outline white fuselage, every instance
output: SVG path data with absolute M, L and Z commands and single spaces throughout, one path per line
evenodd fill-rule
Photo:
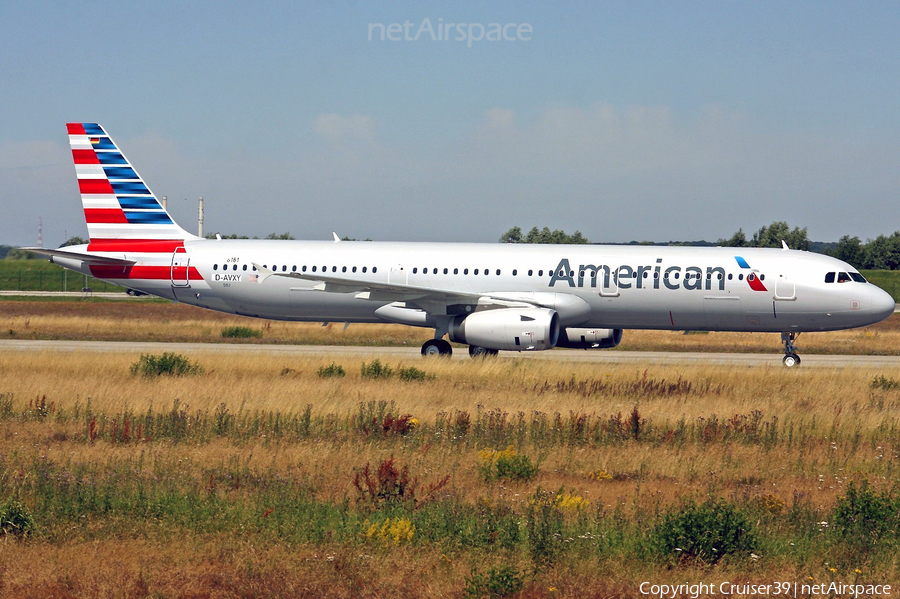
M 186 240 L 182 249 L 173 253 L 103 254 L 137 261 L 133 269 L 99 268 L 56 257 L 57 263 L 151 294 L 220 311 L 270 319 L 305 321 L 386 322 L 433 326 L 433 320 L 396 316 L 386 306 L 415 309 L 422 307 L 414 297 L 395 298 L 361 293 L 352 287 L 323 289 L 317 277 L 395 285 L 405 288 L 484 294 L 513 301 L 521 300 L 557 310 L 561 326 L 650 329 L 793 332 L 836 330 L 867 325 L 885 319 L 895 308 L 889 294 L 871 284 L 856 280 L 826 282 L 828 272 L 858 275 L 853 267 L 836 259 L 813 253 L 775 249 L 636 246 L 274 241 L 262 240 Z M 466 306 L 459 304 L 459 314 L 479 310 L 477 304 Z M 452 315 L 457 308 L 452 305 L 445 308 Z

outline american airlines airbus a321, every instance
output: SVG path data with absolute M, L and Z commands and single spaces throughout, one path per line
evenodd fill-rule
M 468 345 L 471 356 L 495 354 L 500 350 L 533 351 L 561 348 L 603 349 L 618 346 L 624 329 L 780 332 L 784 347 L 784 365 L 791 366 L 801 363 L 793 342 L 801 332 L 847 329 L 877 323 L 892 314 L 896 305 L 890 295 L 868 282 L 851 265 L 825 255 L 782 249 L 660 247 L 646 246 L 475 244 L 366 242 L 335 241 L 212 240 L 191 235 L 175 223 L 102 127 L 94 123 L 71 123 L 67 128 L 91 243 L 54 250 L 30 248 L 66 268 L 152 295 L 223 312 L 268 319 L 357 323 L 395 323 L 433 329 L 435 335 L 422 346 L 422 355 L 450 355 L 450 341 Z

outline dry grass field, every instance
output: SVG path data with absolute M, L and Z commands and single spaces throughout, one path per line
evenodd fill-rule
M 387 360 L 376 365 L 354 357 L 301 358 L 195 352 L 184 356 L 200 370 L 183 376 L 148 376 L 132 371 L 141 355 L 8 352 L 0 363 L 0 512 L 15 502 L 32 518 L 25 538 L 0 524 L 0 594 L 14 597 L 636 597 L 641 583 L 794 582 L 888 584 L 900 581 L 897 485 L 900 462 L 900 369 L 784 369 L 779 363 L 760 367 L 595 365 L 529 360 Z M 163 336 L 207 329 L 211 341 L 220 327 L 245 321 L 178 310 L 167 313 Z M 66 318 L 87 322 L 89 317 L 11 314 L 4 304 L 3 327 L 42 336 Z M 720 536 L 713 544 L 725 557 L 689 548 L 697 533 L 675 516 L 694 513 Z M 155 327 L 157 323 L 109 314 L 100 336 Z M 320 328 L 273 324 L 266 334 L 288 343 Z M 892 321 L 878 329 L 854 333 L 861 344 L 896 334 Z M 688 335 L 676 340 L 702 343 L 716 335 Z M 678 533 L 677 549 L 666 544 L 667 533 Z M 387 325 L 371 335 L 394 334 Z
M 352 325 L 345 331 L 343 324 L 292 323 L 261 320 L 223 314 L 186 305 L 152 300 L 103 302 L 89 301 L 0 301 L 0 338 L 35 339 L 135 340 L 156 341 L 269 343 L 328 345 L 378 345 L 418 347 L 430 337 L 429 330 L 395 325 Z M 647 331 L 627 330 L 619 350 L 781 353 L 779 334 L 747 333 L 725 333 L 685 334 L 678 331 Z M 900 355 L 900 314 L 881 323 L 861 329 L 822 333 L 809 333 L 801 335 L 798 345 L 801 354 L 811 353 Z M 245 327 L 256 332 L 256 338 L 223 339 L 223 330 L 230 327 Z

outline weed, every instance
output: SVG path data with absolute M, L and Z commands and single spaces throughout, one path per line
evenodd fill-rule
M 25 537 L 34 531 L 34 520 L 32 516 L 18 501 L 12 500 L 0 502 L 0 534 L 18 537 Z
M 387 379 L 393 376 L 393 369 L 386 365 L 381 363 L 380 359 L 376 359 L 369 363 L 363 362 L 361 366 L 361 374 L 362 378 L 377 379 Z
M 165 352 L 160 355 L 148 355 L 142 354 L 139 360 L 131 365 L 130 370 L 133 375 L 152 376 L 179 376 L 200 374 L 204 371 L 199 364 L 191 362 L 187 357 L 171 352 Z
M 263 338 L 263 331 L 251 327 L 243 326 L 230 326 L 228 327 L 224 327 L 221 331 L 221 336 L 224 338 Z
M 879 375 L 874 378 L 870 384 L 870 388 L 874 389 L 878 389 L 886 391 L 891 391 L 900 389 L 900 381 L 897 380 L 891 377 L 886 377 L 883 375 Z
M 360 499 L 378 508 L 385 504 L 400 503 L 405 500 L 414 502 L 415 490 L 418 484 L 417 479 L 410 479 L 408 465 L 398 468 L 395 464 L 395 460 L 393 456 L 383 461 L 374 474 L 368 461 L 362 469 L 355 472 L 353 484 L 359 494 Z
M 511 566 L 505 565 L 498 568 L 491 567 L 485 574 L 480 572 L 474 566 L 470 576 L 465 577 L 464 596 L 471 599 L 487 596 L 493 598 L 507 597 L 518 593 L 524 585 L 524 574 Z
M 534 464 L 528 456 L 516 453 L 515 448 L 511 445 L 502 451 L 490 450 L 483 450 L 479 452 L 479 461 L 478 470 L 483 480 L 488 481 L 499 479 L 515 481 L 527 481 L 533 479 L 537 474 L 539 467 Z
M 13 393 L 0 393 L 0 418 L 5 419 L 11 417 L 13 414 Z
M 317 371 L 317 375 L 321 378 L 342 378 L 346 376 L 346 371 L 342 366 L 335 363 L 329 365 L 320 367 Z
M 401 367 L 398 371 L 399 378 L 403 381 L 423 381 L 435 379 L 435 375 L 426 373 L 426 372 L 413 366 L 408 367 Z
M 844 497 L 839 498 L 832 511 L 832 524 L 843 540 L 866 546 L 872 546 L 887 538 L 894 538 L 900 535 L 900 500 L 895 499 L 887 493 L 876 493 L 865 481 L 859 488 L 851 482 Z
M 376 510 L 389 505 L 402 505 L 414 509 L 432 500 L 438 492 L 449 483 L 450 476 L 448 475 L 438 482 L 430 485 L 424 489 L 420 497 L 416 497 L 416 493 L 420 490 L 418 478 L 410 478 L 409 469 L 407 465 L 399 467 L 395 464 L 395 460 L 392 456 L 382 462 L 374 474 L 369 463 L 354 473 L 353 485 L 357 491 L 359 500 L 365 504 L 371 504 Z
M 696 559 L 713 565 L 726 556 L 741 553 L 748 553 L 757 547 L 757 537 L 754 527 L 733 505 L 722 500 L 709 500 L 701 505 L 690 503 L 680 510 L 666 514 L 661 522 L 651 531 L 651 543 L 655 550 L 662 555 L 679 559 Z
M 526 535 L 530 557 L 535 567 L 539 567 L 552 565 L 556 560 L 563 547 L 563 530 L 564 520 L 563 515 L 557 504 L 557 495 L 544 490 L 539 487 L 529 500 L 526 512 Z

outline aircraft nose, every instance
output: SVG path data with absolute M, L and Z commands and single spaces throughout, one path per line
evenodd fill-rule
M 897 305 L 892 296 L 883 290 L 873 285 L 872 294 L 869 303 L 869 309 L 872 314 L 877 320 L 876 322 L 886 319 L 894 313 Z

